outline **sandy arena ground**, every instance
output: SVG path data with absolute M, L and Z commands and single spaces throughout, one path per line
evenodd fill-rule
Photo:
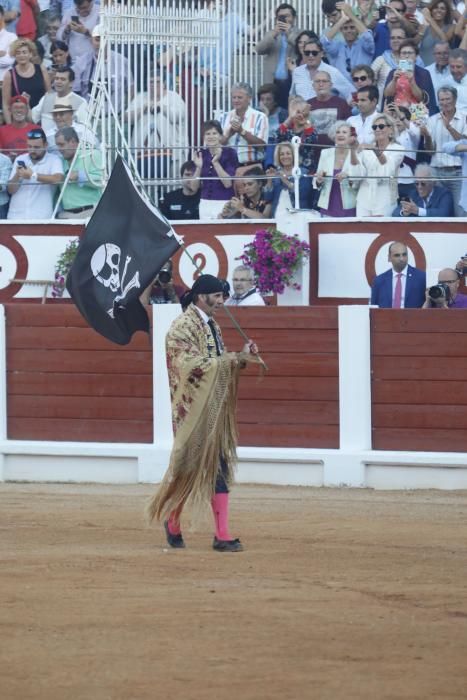
M 232 500 L 232 527 L 246 545 L 245 553 L 221 554 L 211 550 L 210 520 L 194 533 L 186 532 L 187 550 L 167 550 L 161 528 L 146 528 L 141 513 L 153 486 L 0 484 L 0 697 L 5 700 L 307 700 L 467 698 L 467 492 L 397 492 L 269 487 L 235 487 Z

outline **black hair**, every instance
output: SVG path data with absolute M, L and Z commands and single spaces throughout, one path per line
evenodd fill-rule
M 368 93 L 368 97 L 370 101 L 379 100 L 379 91 L 376 85 L 369 85 L 367 86 L 363 86 L 358 89 L 357 93 L 360 94 L 366 92 Z
M 295 8 L 291 5 L 287 3 L 282 3 L 276 8 L 275 13 L 276 18 L 283 10 L 289 10 L 294 18 L 295 18 L 297 14 Z

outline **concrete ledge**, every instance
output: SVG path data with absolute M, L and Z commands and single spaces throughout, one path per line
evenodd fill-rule
M 398 490 L 423 488 L 450 489 L 467 489 L 467 455 L 462 453 L 431 453 L 325 450 L 290 448 L 239 447 L 237 477 L 238 483 L 252 483 L 284 485 L 351 487 Z M 124 483 L 158 483 L 167 468 L 170 451 L 170 443 L 161 445 L 14 441 L 0 441 L 0 481 Z

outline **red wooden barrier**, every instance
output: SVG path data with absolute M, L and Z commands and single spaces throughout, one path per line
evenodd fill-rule
M 248 335 L 258 343 L 261 353 L 270 370 L 259 380 L 257 368 L 248 368 L 240 381 L 238 419 L 241 445 L 250 446 L 339 448 L 338 362 L 337 308 L 283 307 L 251 308 L 235 308 L 233 312 Z M 227 347 L 233 349 L 240 349 L 244 342 L 224 315 L 219 314 Z
M 6 308 L 7 330 L 7 430 L 9 439 L 74 441 L 153 442 L 152 355 L 147 336 L 138 333 L 129 346 L 121 347 L 111 343 L 90 329 L 72 305 L 51 305 L 7 304 Z
M 371 310 L 372 351 L 372 403 L 373 449 L 426 451 L 467 452 L 467 313 L 463 310 Z
M 110 343 L 89 328 L 72 305 L 46 305 L 10 304 L 6 306 L 7 336 L 8 438 L 13 439 L 134 442 L 151 442 L 153 430 L 152 391 L 152 355 L 145 335 L 139 333 L 128 347 L 121 347 Z M 339 444 L 337 308 L 285 307 L 234 309 L 233 312 L 249 335 L 256 340 L 270 369 L 260 380 L 257 368 L 248 368 L 241 380 L 238 414 L 241 445 L 337 448 Z M 222 313 L 219 318 L 228 348 L 240 349 L 244 342 Z

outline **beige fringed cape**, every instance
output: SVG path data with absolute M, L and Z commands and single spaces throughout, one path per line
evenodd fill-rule
M 148 519 L 166 520 L 172 511 L 179 511 L 188 505 L 194 516 L 209 502 L 214 493 L 219 464 L 219 455 L 223 455 L 228 466 L 227 483 L 232 483 L 236 456 L 237 433 L 235 416 L 238 378 L 240 365 L 246 358 L 244 354 L 223 352 L 219 357 L 210 331 L 193 304 L 172 323 L 166 338 L 166 347 L 172 410 L 172 418 L 175 438 L 168 469 L 160 486 L 148 506 Z M 222 344 L 222 338 L 220 328 L 216 324 L 217 334 Z

